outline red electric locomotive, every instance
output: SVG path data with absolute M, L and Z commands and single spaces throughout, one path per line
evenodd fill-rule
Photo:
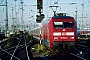
M 50 47 L 51 48 L 57 49 L 54 47 L 57 47 L 63 49 L 70 49 L 75 47 L 77 40 L 77 29 L 76 22 L 73 17 L 64 15 L 65 14 L 57 14 L 57 15 L 50 18 L 46 20 L 43 20 L 42 23 L 42 43 Z

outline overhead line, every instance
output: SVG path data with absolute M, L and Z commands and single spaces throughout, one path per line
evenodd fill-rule
M 1 3 L 5 0 L 2 0 L 0 4 L 3 4 Z

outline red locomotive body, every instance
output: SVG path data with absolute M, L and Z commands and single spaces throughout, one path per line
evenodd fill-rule
M 76 28 L 76 23 L 73 17 L 67 16 L 53 16 L 52 18 L 42 21 L 42 43 L 50 47 L 51 48 L 55 47 L 61 44 L 65 45 L 64 46 L 64 49 L 66 44 L 68 47 L 68 48 L 73 47 L 76 45 L 77 39 L 77 30 L 76 32 L 77 28 L 76 30 L 77 26 Z
M 77 26 L 76 22 L 73 17 L 69 16 L 54 16 L 48 19 L 46 19 L 41 22 L 42 28 L 40 27 L 38 27 L 29 31 L 30 34 L 35 35 L 33 37 L 38 39 L 39 40 L 40 40 L 43 42 L 41 43 L 51 48 L 55 49 L 60 48 L 57 50 L 65 49 L 69 50 L 75 47 L 75 46 L 77 42 Z M 40 33 L 41 28 L 42 30 Z M 42 37 L 41 39 L 39 38 Z

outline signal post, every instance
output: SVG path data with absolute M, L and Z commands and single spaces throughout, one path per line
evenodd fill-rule
M 38 45 L 38 52 L 41 53 L 43 49 L 42 46 L 41 38 L 42 36 L 41 37 L 41 22 L 44 18 L 45 17 L 43 13 L 42 15 L 43 5 L 43 0 L 37 0 L 37 11 L 39 14 L 40 15 L 36 15 L 36 22 L 39 23 L 40 23 L 39 25 L 40 27 L 40 43 Z
M 39 35 L 40 39 L 38 46 L 38 52 L 41 53 L 43 49 L 42 41 L 41 37 L 42 39 L 41 32 L 42 27 L 41 23 L 39 24 L 40 28 L 40 37 Z

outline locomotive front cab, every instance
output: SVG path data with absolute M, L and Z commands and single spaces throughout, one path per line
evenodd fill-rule
M 69 17 L 63 17 L 65 18 L 61 18 L 53 19 L 53 36 L 54 46 L 55 46 L 63 44 L 64 48 L 66 44 L 68 47 L 71 46 L 75 46 L 76 40 L 76 31 L 75 26 L 76 28 L 75 24 L 76 26 L 74 19 L 75 18 Z
M 74 25 L 74 21 L 56 21 L 58 22 L 54 21 L 54 25 L 53 34 L 54 39 L 52 40 L 57 41 L 75 41 L 75 32 Z

